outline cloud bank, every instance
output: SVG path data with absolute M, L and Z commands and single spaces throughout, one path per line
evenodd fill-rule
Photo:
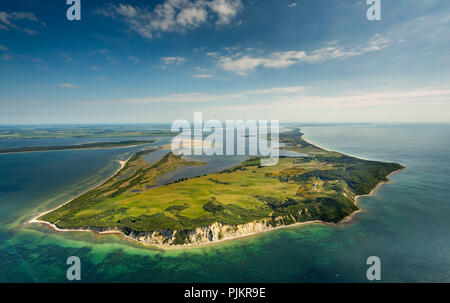
M 0 11 L 0 30 L 4 30 L 8 31 L 12 29 L 22 31 L 30 35 L 36 35 L 38 31 L 25 27 L 19 26 L 16 21 L 27 21 L 37 23 L 41 23 L 42 27 L 46 25 L 43 22 L 42 24 L 33 12 L 13 12 L 9 13 L 4 11 Z
M 319 63 L 335 59 L 357 56 L 371 52 L 378 51 L 389 46 L 390 42 L 389 40 L 379 35 L 375 35 L 364 45 L 358 45 L 350 47 L 345 47 L 336 45 L 336 41 L 331 42 L 330 44 L 322 48 L 308 52 L 301 50 L 275 52 L 269 55 L 263 56 L 256 56 L 247 54 L 243 55 L 239 53 L 229 56 L 223 56 L 219 57 L 218 65 L 221 69 L 241 75 L 245 75 L 259 67 L 278 69 L 285 68 L 295 64 L 306 63 Z
M 146 39 L 151 39 L 166 32 L 185 32 L 188 30 L 197 28 L 211 20 L 215 20 L 215 24 L 221 26 L 229 25 L 236 17 L 243 7 L 241 0 L 166 0 L 164 3 L 156 5 L 153 9 L 136 7 L 128 4 L 110 5 L 93 11 L 97 14 L 124 22 L 130 29 Z

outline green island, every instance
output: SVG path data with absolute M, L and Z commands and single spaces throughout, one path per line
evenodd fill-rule
M 9 153 L 34 152 L 39 151 L 55 151 L 60 150 L 83 149 L 90 149 L 111 148 L 115 148 L 128 147 L 147 144 L 155 142 L 154 140 L 140 140 L 136 141 L 130 141 L 108 142 L 97 142 L 81 144 L 76 145 L 50 146 L 19 147 L 17 148 L 0 149 L 0 154 Z
M 260 158 L 256 157 L 247 160 L 231 168 L 215 173 L 157 186 L 156 181 L 159 176 L 184 166 L 197 166 L 205 163 L 186 160 L 169 152 L 165 157 L 153 164 L 148 164 L 142 156 L 154 150 L 144 150 L 133 155 L 119 172 L 97 188 L 91 190 L 56 209 L 42 215 L 37 219 L 62 230 L 90 230 L 100 232 L 118 232 L 146 244 L 172 245 L 203 244 L 255 234 L 283 226 L 314 221 L 338 223 L 359 209 L 355 202 L 356 196 L 368 194 L 382 182 L 387 182 L 390 174 L 403 168 L 401 164 L 365 160 L 326 150 L 304 141 L 300 129 L 280 134 L 280 142 L 286 144 L 282 149 L 307 154 L 296 157 L 280 157 L 278 165 L 267 167 L 260 166 Z

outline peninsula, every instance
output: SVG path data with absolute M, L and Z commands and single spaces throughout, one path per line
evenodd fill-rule
M 0 149 L 0 154 L 11 153 L 36 152 L 39 151 L 55 151 L 62 150 L 85 149 L 89 149 L 112 148 L 118 148 L 129 147 L 147 144 L 155 142 L 152 140 L 140 140 L 138 141 L 130 141 L 108 142 L 97 142 L 89 143 L 74 145 L 50 146 L 39 146 L 21 147 L 2 149 Z
M 338 223 L 359 209 L 356 203 L 356 196 L 369 194 L 380 184 L 388 181 L 389 175 L 403 168 L 401 164 L 365 160 L 326 150 L 305 141 L 300 130 L 295 130 L 280 134 L 280 142 L 284 143 L 283 149 L 303 153 L 296 157 L 281 157 L 277 166 L 261 167 L 259 157 L 251 158 L 234 167 L 210 174 L 157 186 L 157 178 L 180 167 L 205 165 L 201 162 L 188 161 L 169 152 L 160 160 L 152 164 L 147 163 L 143 157 L 152 150 L 138 152 L 112 177 L 101 185 L 49 212 L 42 214 L 32 221 L 49 224 L 58 230 L 86 230 L 106 233 L 117 232 L 146 244 L 165 246 L 196 245 L 221 241 L 250 235 L 290 225 L 314 222 Z

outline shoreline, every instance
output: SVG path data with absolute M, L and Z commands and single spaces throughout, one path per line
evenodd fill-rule
M 141 144 L 129 145 L 113 147 L 95 147 L 79 148 L 75 148 L 55 149 L 33 150 L 34 151 L 20 151 L 4 152 L 0 152 L 0 155 L 19 154 L 26 153 L 47 152 L 61 152 L 68 151 L 93 150 L 110 149 L 131 148 L 149 144 L 152 144 L 150 143 L 143 143 Z
M 151 247 L 167 250 L 195 248 L 218 244 L 228 241 L 245 238 L 281 229 L 294 228 L 304 225 L 317 224 L 323 224 L 329 226 L 337 226 L 349 224 L 352 222 L 357 214 L 365 211 L 359 206 L 358 202 L 360 198 L 365 197 L 375 196 L 376 192 L 385 184 L 389 184 L 393 182 L 390 177 L 404 169 L 404 168 L 391 172 L 386 178 L 389 180 L 379 182 L 371 191 L 369 194 L 354 196 L 354 202 L 358 209 L 350 214 L 340 221 L 336 223 L 326 222 L 319 220 L 308 221 L 274 227 L 261 232 L 253 232 L 248 234 L 236 236 L 220 240 L 216 240 L 211 242 L 177 245 L 168 245 L 153 243 L 147 243 L 127 235 L 120 230 L 114 229 L 102 231 L 97 231 L 93 229 L 61 229 L 54 224 L 43 220 L 38 220 L 38 218 L 61 207 L 90 190 L 95 189 L 98 185 L 73 198 L 61 205 L 55 208 L 40 214 L 29 221 L 30 224 L 37 223 L 49 226 L 55 231 L 60 232 L 91 232 L 102 235 L 111 234 L 115 234 L 127 240 L 131 240 L 135 243 L 138 243 L 146 247 Z M 110 178 L 116 175 L 124 167 L 131 157 L 124 161 L 117 161 L 122 165 Z
M 356 195 L 354 198 L 354 203 L 358 208 L 358 209 L 347 216 L 339 222 L 337 223 L 331 223 L 323 222 L 324 224 L 337 225 L 342 225 L 346 224 L 351 223 L 355 216 L 359 213 L 365 212 L 365 210 L 360 207 L 359 204 L 359 199 L 365 197 L 374 197 L 376 193 L 383 185 L 393 183 L 393 181 L 389 178 L 395 174 L 405 169 L 407 167 L 404 167 L 400 169 L 392 172 L 386 176 L 387 181 L 382 181 L 377 184 L 370 192 L 369 194 L 360 195 Z
M 120 165 L 120 166 L 113 174 L 100 184 L 92 187 L 83 192 L 60 205 L 54 208 L 47 211 L 41 213 L 34 217 L 26 223 L 32 224 L 35 223 L 45 224 L 50 226 L 54 229 L 58 231 L 73 231 L 71 230 L 59 229 L 57 226 L 49 222 L 37 219 L 53 211 L 58 209 L 71 202 L 75 199 L 92 190 L 98 187 L 102 184 L 106 182 L 110 179 L 118 174 L 125 166 L 131 158 L 134 155 L 131 155 L 128 159 L 124 160 L 116 160 Z M 72 230 L 75 231 L 77 230 Z
M 235 236 L 224 239 L 211 241 L 212 242 L 176 245 L 171 245 L 152 243 L 147 243 L 125 234 L 120 229 L 114 229 L 99 231 L 90 228 L 84 229 L 64 229 L 58 228 L 55 224 L 37 219 L 48 213 L 60 208 L 89 191 L 94 189 L 115 176 L 124 168 L 133 155 L 132 155 L 126 160 L 117 160 L 121 166 L 117 169 L 115 173 L 99 185 L 97 185 L 87 190 L 57 207 L 42 213 L 30 220 L 26 223 L 32 224 L 36 223 L 46 225 L 50 227 L 55 231 L 60 232 L 92 232 L 98 234 L 115 234 L 127 240 L 131 240 L 135 243 L 139 243 L 145 247 L 151 247 L 166 250 L 197 248 L 209 245 L 219 244 L 224 242 L 253 236 L 280 229 L 300 227 L 298 226 L 313 224 L 322 224 L 330 226 L 337 226 L 349 224 L 353 221 L 356 215 L 365 211 L 358 204 L 360 198 L 364 197 L 375 196 L 375 194 L 382 186 L 393 182 L 390 177 L 406 168 L 406 166 L 398 170 L 392 172 L 386 176 L 387 181 L 381 181 L 371 190 L 369 194 L 357 195 L 353 198 L 355 204 L 358 209 L 347 216 L 337 223 L 327 222 L 319 220 L 300 222 L 292 224 L 273 227 L 260 232 L 254 232 L 243 235 Z M 253 223 L 254 222 L 249 222 L 245 224 Z

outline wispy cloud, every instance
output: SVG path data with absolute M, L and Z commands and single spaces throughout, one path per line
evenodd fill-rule
M 0 45 L 0 51 L 8 51 L 9 50 L 6 46 Z
M 42 64 L 37 64 L 36 67 L 41 70 L 46 71 L 50 68 L 46 65 Z
M 108 81 L 109 79 L 108 77 L 100 75 L 96 75 L 98 76 L 94 76 L 93 79 L 100 81 Z
M 22 31 L 30 35 L 36 35 L 37 31 L 33 29 L 26 27 L 19 26 L 16 22 L 25 21 L 39 23 L 45 27 L 45 23 L 39 21 L 39 20 L 33 12 L 13 12 L 9 13 L 4 11 L 0 11 L 0 29 L 9 31 L 9 30 L 13 29 L 17 30 Z
M 218 19 L 215 23 L 222 25 L 226 25 L 230 23 L 236 17 L 238 13 L 242 8 L 243 6 L 240 0 L 215 0 L 207 3 L 213 12 L 217 13 Z
M 168 95 L 164 96 L 150 96 L 139 98 L 129 98 L 117 100 L 105 100 L 105 102 L 134 103 L 132 104 L 157 103 L 190 103 L 221 102 L 225 102 L 235 100 L 240 100 L 251 96 L 260 95 L 281 96 L 296 93 L 303 91 L 304 87 L 300 86 L 293 86 L 289 87 L 276 87 L 258 90 L 251 90 L 228 94 L 211 94 L 195 92 Z
M 161 58 L 161 59 L 165 65 L 180 64 L 184 63 L 187 59 L 184 57 L 179 56 L 176 56 L 172 57 L 165 57 Z
M 49 69 L 49 67 L 47 66 L 45 61 L 43 60 L 42 59 L 27 55 L 20 55 L 19 57 L 22 59 L 35 63 L 37 68 L 45 71 Z
M 352 122 L 367 121 L 432 121 L 436 119 L 440 121 L 448 121 L 448 110 L 450 106 L 450 90 L 445 88 L 424 88 L 410 89 L 351 92 L 344 92 L 335 95 L 295 94 L 270 98 L 262 102 L 235 102 L 223 103 L 211 106 L 205 109 L 205 113 L 213 115 L 220 119 L 226 119 L 229 115 L 241 119 L 252 119 L 256 116 L 262 119 L 281 119 L 285 121 L 298 121 L 309 122 L 332 121 L 336 122 L 343 121 Z M 386 112 L 386 108 L 396 109 Z
M 132 61 L 136 63 L 138 63 L 140 60 L 134 56 L 129 56 L 127 59 L 130 61 Z
M 391 122 L 418 122 L 440 121 L 445 122 L 449 120 L 450 98 L 450 92 L 448 88 L 425 87 L 414 89 L 386 89 L 377 91 L 343 92 L 335 94 L 323 95 L 315 94 L 310 90 L 297 94 L 267 98 L 258 102 L 232 102 L 216 104 L 204 108 L 205 115 L 224 120 L 231 116 L 235 119 L 269 119 L 277 119 L 286 121 L 321 122 L 329 121 L 338 122 L 382 121 Z
M 254 70 L 259 67 L 278 69 L 285 68 L 295 64 L 306 63 L 319 63 L 334 59 L 338 59 L 356 56 L 375 51 L 378 51 L 389 46 L 390 41 L 379 35 L 375 35 L 364 45 L 358 45 L 350 47 L 345 47 L 336 45 L 336 40 L 320 49 L 314 50 L 309 53 L 301 50 L 295 51 L 285 51 L 275 52 L 269 55 L 263 56 L 257 56 L 238 53 L 234 55 L 224 56 L 219 57 L 218 65 L 221 69 L 241 75 L 245 75 L 249 72 Z
M 213 72 L 210 68 L 196 67 L 195 70 L 195 74 L 193 74 L 193 76 L 194 78 L 203 79 L 213 78 L 214 77 Z
M 292 8 L 293 8 L 297 6 L 298 5 L 294 2 L 290 4 L 285 5 L 287 6 L 285 7 Z
M 69 62 L 73 62 L 75 61 L 69 54 L 65 53 L 60 53 L 59 56 L 63 58 L 65 61 Z
M 20 58 L 31 61 L 35 63 L 43 63 L 44 61 L 42 59 L 31 56 L 25 55 L 21 55 Z
M 76 88 L 80 86 L 74 84 L 68 83 L 63 83 L 58 85 L 63 88 Z
M 213 75 L 209 74 L 196 74 L 192 76 L 195 78 L 204 79 L 213 78 Z
M 237 99 L 243 96 L 239 94 L 228 94 L 220 95 L 200 93 L 193 92 L 193 93 L 176 94 L 172 94 L 167 96 L 152 96 L 140 98 L 130 98 L 118 100 L 118 102 L 123 103 L 131 103 L 135 104 L 150 103 L 198 103 L 209 102 L 230 100 Z
M 450 36 L 450 12 L 448 9 L 434 13 L 410 19 L 407 22 L 393 25 L 386 34 L 386 37 L 393 41 L 423 43 L 425 42 L 434 45 L 447 42 L 447 39 L 442 38 Z
M 156 5 L 154 9 L 137 7 L 128 4 L 110 5 L 105 7 L 96 9 L 94 13 L 107 17 L 120 20 L 126 24 L 133 31 L 147 39 L 151 39 L 155 36 L 159 36 L 163 33 L 168 32 L 184 32 L 188 30 L 197 28 L 202 25 L 207 23 L 211 20 L 215 20 L 216 24 L 221 26 L 230 24 L 243 7 L 241 0 L 166 0 L 164 3 Z
M 373 92 L 357 92 L 332 96 L 297 95 L 297 96 L 281 98 L 272 104 L 278 107 L 291 107 L 297 105 L 319 107 L 362 107 L 382 105 L 415 104 L 431 104 L 437 102 L 441 102 L 450 103 L 450 90 L 438 88 L 420 88 L 413 90 L 388 90 Z
M 266 111 L 272 111 L 299 112 L 303 109 L 314 109 L 321 110 L 333 108 L 339 109 L 348 108 L 364 108 L 382 106 L 401 106 L 443 104 L 450 104 L 450 90 L 443 88 L 420 88 L 413 90 L 396 90 L 372 91 L 350 92 L 327 96 L 307 94 L 302 93 L 282 96 L 272 99 L 267 102 L 252 104 L 224 105 L 217 106 L 218 110 L 251 111 L 259 110 Z
M 305 87 L 301 86 L 292 86 L 288 87 L 276 87 L 265 89 L 249 91 L 246 92 L 246 94 L 275 94 L 279 95 L 288 94 L 300 93 L 300 92 L 304 91 Z

